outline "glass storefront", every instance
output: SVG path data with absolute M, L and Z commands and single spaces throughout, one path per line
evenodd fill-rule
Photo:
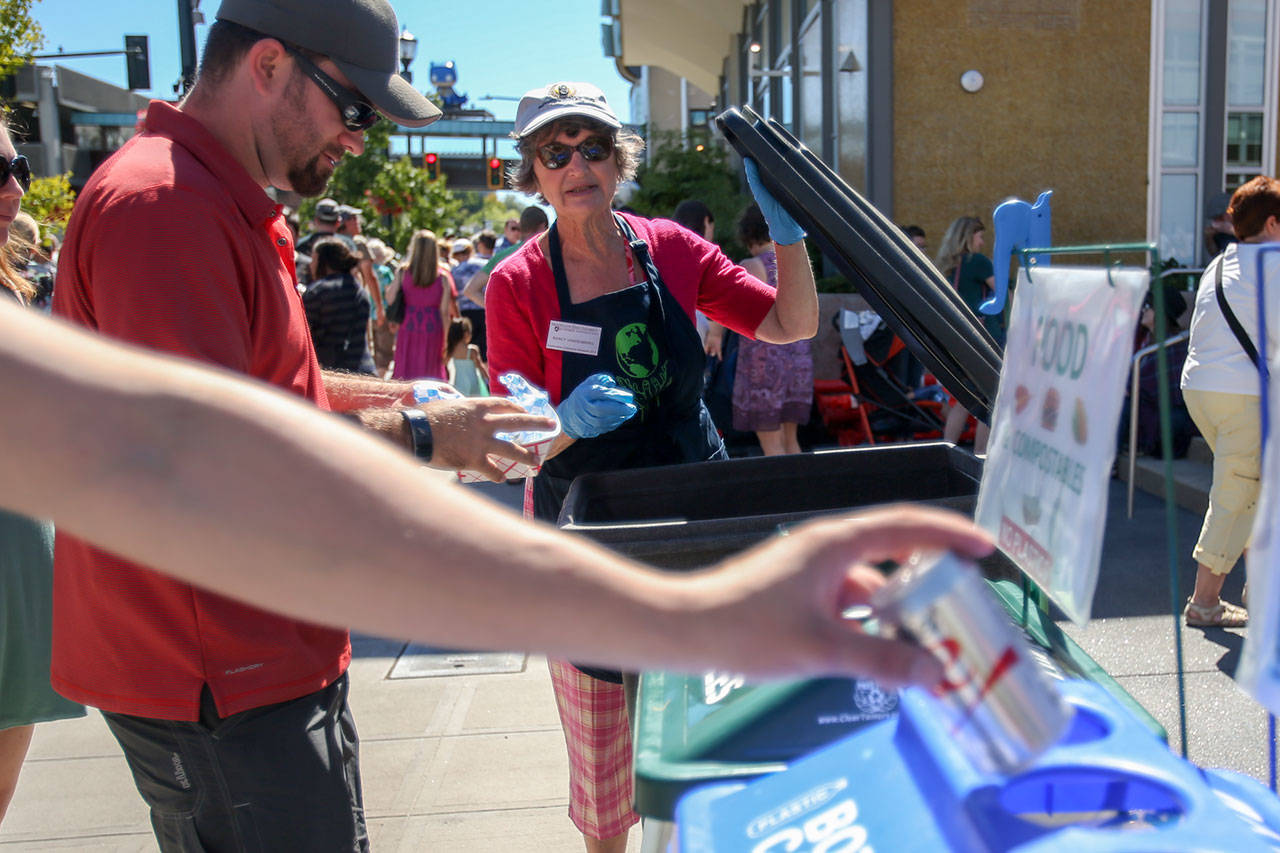
M 1158 194 L 1158 241 L 1162 258 L 1175 258 L 1184 266 L 1195 265 L 1198 256 L 1199 190 L 1202 177 L 1202 78 L 1204 47 L 1204 6 L 1202 0 L 1167 0 L 1162 29 L 1164 49 L 1161 72 L 1161 98 Z
M 1228 32 L 1226 77 L 1227 101 L 1227 126 L 1224 157 L 1224 185 L 1228 192 L 1264 170 L 1264 131 L 1265 121 L 1267 0 L 1232 0 L 1228 7 Z
M 860 191 L 866 191 L 868 91 L 867 74 L 864 70 L 856 72 L 837 71 L 834 76 L 836 111 L 836 167 L 841 176 L 852 186 Z M 867 0 L 846 0 L 835 4 L 835 51 L 836 63 L 850 52 L 856 57 L 867 57 L 868 31 Z
M 1210 207 L 1218 207 L 1217 198 L 1258 174 L 1274 171 L 1276 127 L 1276 0 L 1234 0 L 1220 4 L 1212 0 L 1154 0 L 1153 19 L 1158 35 L 1153 63 L 1153 97 L 1154 121 L 1152 224 L 1163 255 L 1193 266 L 1207 261 L 1202 235 Z M 1209 44 L 1210 32 L 1218 33 L 1214 49 Z

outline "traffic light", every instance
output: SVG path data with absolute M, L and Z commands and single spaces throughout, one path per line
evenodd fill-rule
M 500 159 L 495 157 L 488 160 L 486 174 L 488 188 L 494 190 L 502 189 L 505 185 L 504 162 Z
M 424 154 L 423 162 L 427 175 L 428 181 L 436 181 L 439 177 L 439 155 L 433 152 Z
M 149 44 L 147 35 L 124 35 L 127 79 L 127 88 L 131 90 L 147 90 L 151 88 L 149 69 Z

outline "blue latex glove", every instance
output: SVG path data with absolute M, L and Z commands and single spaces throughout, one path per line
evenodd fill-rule
M 573 438 L 592 438 L 613 430 L 632 417 L 637 411 L 632 392 L 618 385 L 612 376 L 606 373 L 598 373 L 590 376 L 577 386 L 556 408 L 561 421 L 563 432 Z
M 760 179 L 756 163 L 750 158 L 744 158 L 744 166 L 750 190 L 768 226 L 771 239 L 778 245 L 788 245 L 801 241 L 807 234 L 766 189 Z

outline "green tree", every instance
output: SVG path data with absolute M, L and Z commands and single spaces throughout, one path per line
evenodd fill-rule
M 465 233 L 475 233 L 487 227 L 499 232 L 507 219 L 520 217 L 521 208 L 512 195 L 505 193 L 490 193 L 472 191 L 456 193 L 461 205 L 460 219 L 457 224 Z
M 367 200 L 379 217 L 376 222 L 370 220 L 370 232 L 378 235 L 397 251 L 403 253 L 413 232 L 425 228 L 440 233 L 458 222 L 461 205 L 453 193 L 449 191 L 444 176 L 434 182 L 428 180 L 425 171 L 418 167 L 407 156 L 387 164 L 374 178 L 366 190 Z
M 633 209 L 645 216 L 670 217 L 679 203 L 690 198 L 704 202 L 711 210 L 715 219 L 715 240 L 731 258 L 745 257 L 746 252 L 736 238 L 735 229 L 737 219 L 750 201 L 749 197 L 741 191 L 737 174 L 729 165 L 727 153 L 716 145 L 706 145 L 699 151 L 696 145 L 686 147 L 685 141 L 678 132 L 663 132 L 651 138 L 649 160 L 639 168 L 636 180 L 640 187 L 628 202 Z
M 51 226 L 60 232 L 64 230 L 72 210 L 75 199 L 75 193 L 70 184 L 70 171 L 60 175 L 32 178 L 29 190 L 24 195 L 21 206 L 41 224 Z
M 7 78 L 19 68 L 29 63 L 32 55 L 43 46 L 44 39 L 42 30 L 31 14 L 32 0 L 0 0 L 0 79 Z

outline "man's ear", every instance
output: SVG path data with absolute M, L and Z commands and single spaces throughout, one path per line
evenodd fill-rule
M 273 38 L 265 38 L 256 42 L 249 50 L 245 59 L 246 67 L 255 92 L 265 96 L 270 96 L 282 91 L 288 80 L 292 69 L 292 62 L 282 43 Z

